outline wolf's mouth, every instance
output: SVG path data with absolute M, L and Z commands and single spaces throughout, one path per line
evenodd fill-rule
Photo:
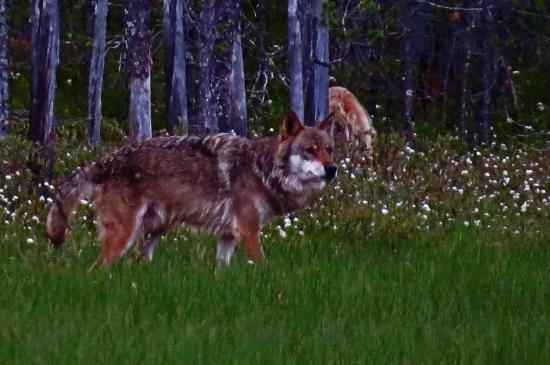
M 325 181 L 324 178 L 317 175 L 311 172 L 307 172 L 305 176 L 301 179 L 305 182 L 323 182 Z

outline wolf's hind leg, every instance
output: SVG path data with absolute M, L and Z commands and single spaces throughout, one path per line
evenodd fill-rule
M 218 240 L 216 257 L 218 261 L 218 263 L 222 263 L 228 265 L 232 257 L 236 247 L 239 241 L 234 235 L 230 234 L 223 234 Z
M 141 251 L 138 259 L 141 261 L 146 262 L 151 262 L 153 258 L 154 250 L 159 239 L 161 238 L 162 234 L 161 232 L 157 232 L 159 233 L 154 233 L 150 234 L 150 235 L 144 243 L 141 248 Z
M 119 203 L 111 202 L 98 209 L 101 213 L 98 222 L 99 234 L 102 247 L 100 255 L 98 258 L 98 264 L 107 265 L 115 261 L 124 255 L 133 245 L 141 227 L 142 219 L 145 209 L 143 204 L 133 207 Z

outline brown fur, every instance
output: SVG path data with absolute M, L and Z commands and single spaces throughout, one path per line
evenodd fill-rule
M 218 236 L 218 260 L 228 263 L 238 242 L 243 241 L 247 259 L 256 260 L 264 257 L 259 240 L 260 229 L 273 216 L 304 207 L 319 194 L 326 182 L 335 176 L 336 168 L 332 161 L 332 142 L 327 133 L 317 128 L 304 128 L 291 112 L 286 118 L 279 137 L 251 140 L 228 134 L 221 134 L 203 138 L 177 136 L 151 139 L 134 146 L 126 146 L 79 171 L 63 185 L 56 202 L 51 208 L 46 223 L 48 237 L 56 244 L 61 243 L 76 206 L 82 197 L 92 195 L 95 204 L 101 248 L 98 264 L 109 264 L 121 257 L 141 234 L 148 238 L 142 248 L 142 258 L 150 261 L 157 239 L 170 228 L 184 223 L 200 232 Z
M 335 86 L 329 88 L 329 114 L 331 125 L 330 132 L 333 137 L 336 144 L 348 150 L 354 146 L 358 142 L 366 148 L 368 154 L 371 154 L 376 135 L 376 131 L 373 126 L 372 119 L 366 110 L 354 95 L 344 87 Z

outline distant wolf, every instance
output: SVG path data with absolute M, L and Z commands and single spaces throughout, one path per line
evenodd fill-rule
M 63 184 L 47 216 L 46 225 L 47 235 L 54 245 L 61 244 L 79 200 L 91 195 L 94 202 L 101 252 L 95 264 L 110 264 L 124 255 L 139 238 L 144 237 L 141 247 L 140 260 L 151 261 L 157 240 L 170 228 L 184 224 L 199 232 L 218 236 L 217 259 L 228 265 L 237 245 L 242 241 L 246 258 L 252 261 L 263 259 L 264 253 L 259 241 L 260 230 L 272 217 L 290 212 L 308 205 L 336 175 L 337 169 L 333 161 L 333 142 L 326 130 L 328 122 L 322 123 L 317 127 L 304 127 L 293 112 L 287 112 L 279 136 L 252 140 L 229 134 L 218 134 L 203 138 L 176 136 L 149 139 L 136 145 L 128 145 L 79 170 Z
M 365 147 L 370 156 L 377 133 L 373 126 L 372 119 L 366 110 L 354 95 L 348 89 L 339 86 L 329 87 L 329 114 L 331 125 L 329 131 L 337 146 L 343 145 L 344 148 L 348 149 L 353 147 L 358 142 Z

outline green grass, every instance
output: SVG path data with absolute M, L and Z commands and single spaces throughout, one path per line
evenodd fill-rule
M 380 135 L 379 148 L 373 168 L 347 160 L 340 164 L 338 179 L 312 207 L 264 228 L 262 240 L 269 262 L 250 266 L 239 251 L 230 267 L 216 268 L 214 240 L 181 230 L 161 240 L 152 264 L 135 263 L 136 251 L 112 267 L 87 271 L 98 254 L 92 209 L 82 206 L 67 243 L 59 249 L 52 248 L 44 237 L 43 224 L 47 208 L 64 178 L 73 170 L 123 142 L 121 131 L 107 124 L 108 142 L 96 151 L 82 146 L 83 127 L 65 125 L 53 150 L 57 159 L 52 173 L 36 178 L 36 151 L 24 138 L 24 131 L 10 136 L 0 147 L 0 364 L 397 364 L 449 364 L 550 364 L 550 167 L 550 152 L 522 149 L 512 143 L 469 152 L 453 138 L 418 139 L 412 151 L 396 136 Z
M 293 235 L 285 239 L 273 237 L 264 241 L 269 261 L 263 265 L 248 265 L 240 254 L 230 267 L 216 271 L 214 241 L 194 238 L 186 242 L 173 242 L 172 237 L 161 242 L 153 264 L 135 263 L 131 256 L 111 268 L 87 272 L 99 250 L 81 226 L 73 235 L 70 243 L 59 250 L 48 248 L 45 241 L 29 246 L 23 236 L 0 242 L 0 364 L 60 363 L 158 364 L 163 363 L 247 364 L 464 363 L 547 363 L 550 358 L 550 264 L 550 248 L 543 240 L 498 246 L 486 244 L 492 235 L 468 228 L 457 227 L 442 238 L 428 233 L 405 240 L 379 235 L 367 241 L 358 235 L 343 235 L 339 232 L 307 230 L 305 236 Z

